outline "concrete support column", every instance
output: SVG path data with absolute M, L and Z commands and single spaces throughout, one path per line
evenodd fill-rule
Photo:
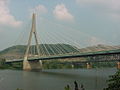
M 93 68 L 92 67 L 92 65 L 90 63 L 86 63 L 86 65 L 87 69 Z
M 74 64 L 73 64 L 71 66 L 74 70 Z
M 120 69 L 120 61 L 118 62 L 117 63 L 117 68 Z
M 28 61 L 28 56 L 31 43 L 33 33 L 34 35 L 34 36 L 36 44 L 37 53 L 40 58 L 40 51 L 38 50 L 40 50 L 38 41 L 37 36 L 36 27 L 36 23 L 35 14 L 33 14 L 32 21 L 32 25 L 31 32 L 30 33 L 28 42 L 27 47 L 24 58 L 23 65 L 23 70 L 41 70 L 42 68 L 42 61 L 41 60 L 35 61 Z
M 42 70 L 42 65 L 41 61 L 32 61 L 24 60 L 23 63 L 23 70 L 29 70 L 27 71 L 32 70 L 37 71 Z

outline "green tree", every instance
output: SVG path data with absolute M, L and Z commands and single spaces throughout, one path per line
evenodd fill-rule
M 108 77 L 111 78 L 107 81 L 108 83 L 108 87 L 103 89 L 104 90 L 120 90 L 120 70 L 119 70 L 113 75 Z
M 18 88 L 15 90 L 24 90 L 19 88 Z
M 0 58 L 0 68 L 4 68 L 5 63 L 5 59 L 4 58 Z
M 68 85 L 64 87 L 64 90 L 71 90 L 69 85 Z

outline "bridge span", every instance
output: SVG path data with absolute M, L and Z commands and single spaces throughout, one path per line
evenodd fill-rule
M 91 67 L 90 64 L 90 62 L 112 62 L 117 61 L 118 63 L 117 62 L 117 66 L 120 70 L 120 50 L 105 51 L 101 52 L 97 52 L 83 53 L 76 53 L 68 54 L 58 55 L 60 54 L 53 56 L 40 56 L 40 49 L 37 36 L 36 27 L 36 23 L 35 14 L 33 14 L 32 21 L 32 26 L 28 41 L 27 47 L 26 50 L 24 57 L 24 59 L 20 59 L 6 60 L 6 63 L 22 62 L 23 62 L 23 70 L 37 70 L 42 69 L 42 61 L 49 60 L 61 60 L 68 59 L 69 62 L 70 59 L 85 58 L 84 62 L 83 60 L 79 60 L 79 62 L 71 62 L 72 64 L 75 63 L 87 63 L 87 66 L 88 68 Z M 39 57 L 28 58 L 29 54 L 30 48 L 32 37 L 34 35 L 36 45 L 35 45 L 36 47 L 36 51 L 38 52 L 36 52 Z
M 50 60 L 61 60 L 61 61 L 65 59 L 68 59 L 67 62 L 64 63 L 74 64 L 79 64 L 83 63 L 90 64 L 92 62 L 118 62 L 117 65 L 119 66 L 117 66 L 119 69 L 120 55 L 120 51 L 114 50 L 110 50 L 112 51 L 97 52 L 84 53 L 71 55 L 69 54 L 70 55 L 65 55 L 51 56 L 41 57 L 29 58 L 28 60 L 29 62 L 33 62 L 41 60 L 41 61 Z M 6 60 L 6 63 L 22 62 L 25 60 L 22 59 L 16 59 L 12 60 Z M 86 58 L 86 60 L 72 61 L 68 61 L 71 59 L 75 59 L 76 58 Z M 63 63 L 65 62 L 61 62 Z
M 87 62 L 101 62 L 99 61 L 103 62 L 106 61 L 104 62 L 109 61 L 119 61 L 120 59 L 120 51 L 114 50 L 110 50 L 112 51 L 108 51 L 100 52 L 102 51 L 98 52 L 93 52 L 95 53 L 91 52 L 87 53 L 75 54 L 71 55 L 73 54 L 62 55 L 54 56 L 55 55 L 41 57 L 29 58 L 28 61 L 34 61 L 43 60 L 41 61 L 48 60 L 53 60 L 62 59 L 60 60 L 64 59 L 69 58 L 67 59 L 72 58 L 83 58 L 81 57 L 86 58 L 90 58 L 93 60 L 87 60 Z M 6 63 L 18 62 L 22 62 L 24 60 L 22 59 L 14 59 L 12 60 L 6 60 Z

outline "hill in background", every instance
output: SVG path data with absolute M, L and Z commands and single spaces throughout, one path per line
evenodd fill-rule
M 95 46 L 86 47 L 86 48 L 79 49 L 81 53 L 82 52 L 90 52 L 103 51 L 115 50 L 119 50 L 120 48 L 120 46 L 112 46 L 100 44 L 99 44 Z
M 80 49 L 74 46 L 66 44 L 40 44 L 40 53 L 44 55 L 49 55 L 47 54 L 54 55 L 55 53 L 57 54 L 61 54 L 61 53 L 63 54 L 68 53 L 81 52 L 79 53 L 92 52 L 101 51 L 116 50 L 120 50 L 120 46 L 116 46 L 100 45 L 92 46 L 84 48 L 82 48 Z M 24 45 L 15 45 L 17 46 L 13 46 L 8 48 L 1 51 L 0 52 L 0 57 L 3 57 L 7 59 L 23 58 L 26 50 L 26 47 L 28 46 Z M 30 48 L 30 53 L 32 53 L 36 54 L 35 51 L 36 49 L 34 45 L 33 44 Z
M 78 52 L 79 49 L 76 47 L 66 44 L 40 44 L 40 53 L 44 55 L 49 55 L 60 54 L 71 53 Z M 0 52 L 0 56 L 8 59 L 21 58 L 23 58 L 24 55 L 27 47 L 26 45 L 15 45 L 17 46 L 13 46 L 8 48 L 1 51 Z M 36 48 L 33 44 L 30 48 L 30 54 L 36 54 L 35 50 L 36 52 Z

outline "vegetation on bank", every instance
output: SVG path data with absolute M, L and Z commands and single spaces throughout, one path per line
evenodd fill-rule
M 15 90 L 24 90 L 19 88 L 18 88 Z
M 0 58 L 0 69 L 22 69 L 22 64 L 23 66 L 22 62 L 16 63 L 11 63 L 7 64 L 5 63 L 5 59 L 4 58 Z
M 71 63 L 69 62 L 63 62 L 56 60 L 52 60 L 54 61 L 43 61 L 43 69 L 71 69 L 76 68 L 74 69 L 82 68 L 86 68 L 86 64 L 84 63 L 76 65 L 69 64 Z M 0 69 L 17 69 L 21 70 L 23 66 L 23 63 L 22 62 L 12 63 L 7 64 L 6 65 L 5 60 L 6 59 L 2 58 L 0 60 Z M 97 62 L 95 63 L 91 63 L 92 67 L 92 68 L 96 68 L 109 67 L 116 67 L 116 63 L 114 62 Z
M 57 61 L 53 60 L 55 61 L 44 61 L 43 64 L 43 68 L 46 69 L 71 69 L 76 68 L 74 69 L 83 68 L 87 68 L 87 64 L 86 63 L 76 64 L 74 65 L 69 62 L 63 62 L 59 61 L 55 60 Z M 98 62 L 94 63 L 90 63 L 93 69 L 94 68 L 102 68 L 105 67 L 103 68 L 112 67 L 116 67 L 116 62 Z
M 109 78 L 109 80 L 107 80 L 108 85 L 107 86 L 107 87 L 102 90 L 120 90 L 120 69 L 118 69 L 116 73 L 114 75 L 110 75 Z M 80 88 L 79 86 L 78 88 L 78 83 L 76 81 L 74 82 L 75 86 L 74 90 L 85 90 L 84 86 L 83 85 L 82 83 Z M 65 90 L 71 90 L 71 87 L 67 84 L 64 89 Z
M 85 90 L 84 85 L 82 84 L 80 84 L 76 81 L 74 81 L 74 90 Z M 68 83 L 64 88 L 64 90 L 72 90 L 70 85 Z
M 109 87 L 102 89 L 105 90 L 120 90 L 120 69 L 118 69 L 118 71 L 113 75 L 109 76 L 109 80 L 107 80 L 108 86 Z
M 5 59 L 4 58 L 0 58 L 0 69 L 5 69 L 6 68 Z

